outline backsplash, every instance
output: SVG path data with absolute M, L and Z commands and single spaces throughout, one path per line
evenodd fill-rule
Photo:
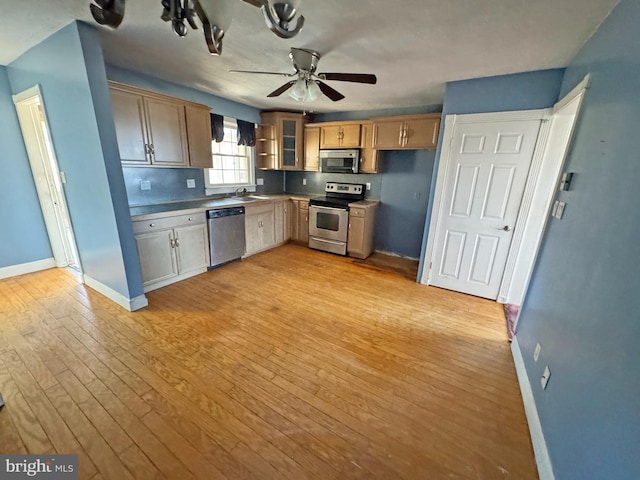
M 203 170 L 194 168 L 164 168 L 142 167 L 123 167 L 123 172 L 129 205 L 142 205 L 176 201 L 198 199 L 205 197 L 205 191 Z M 256 170 L 256 178 L 264 179 L 264 185 L 256 187 L 256 194 L 283 193 L 284 177 L 283 172 L 277 172 Z M 188 188 L 186 182 L 191 179 L 195 181 L 195 188 Z M 150 190 L 141 189 L 142 182 L 149 182 Z
M 129 205 L 139 205 L 160 203 L 173 201 L 197 199 L 204 197 L 205 193 L 203 170 L 194 168 L 163 168 L 141 167 L 123 167 L 124 179 L 128 197 Z M 187 188 L 188 179 L 194 179 L 196 188 Z M 141 189 L 142 182 L 149 182 L 150 190 Z
M 381 174 L 339 174 L 311 172 L 287 171 L 285 177 L 285 191 L 288 193 L 294 193 L 308 195 L 324 195 L 326 182 L 337 182 L 362 184 L 371 183 L 371 190 L 366 191 L 366 198 L 372 198 L 379 199 L 381 192 Z M 303 180 L 306 180 L 306 185 L 303 185 Z

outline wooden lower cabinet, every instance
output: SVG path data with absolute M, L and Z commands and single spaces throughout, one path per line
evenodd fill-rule
M 181 215 L 133 222 L 135 237 L 142 271 L 144 291 L 148 292 L 206 271 L 209 264 L 208 234 L 205 213 L 189 215 Z
M 349 256 L 364 259 L 368 257 L 374 250 L 374 239 L 375 223 L 377 204 L 373 204 L 366 206 L 350 206 L 349 217 L 349 226 L 347 246 L 347 252 Z
M 286 242 L 291 239 L 291 219 L 292 203 L 289 199 L 285 201 L 278 201 L 274 204 L 275 222 L 275 244 L 278 245 Z
M 291 226 L 291 240 L 300 243 L 308 244 L 309 234 L 309 205 L 308 200 L 300 200 L 292 199 Z
M 276 243 L 276 239 L 275 234 L 276 230 L 275 226 L 274 203 L 268 203 L 259 205 L 245 206 L 245 247 L 246 255 L 250 255 L 272 248 Z

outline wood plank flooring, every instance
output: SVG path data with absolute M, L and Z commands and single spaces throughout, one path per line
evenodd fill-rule
M 401 274 L 290 244 L 147 294 L 151 306 L 132 314 L 80 284 L 66 271 L 55 269 L 0 281 L 0 389 L 7 405 L 0 413 L 0 453 L 79 453 L 81 479 L 336 479 L 537 479 L 532 447 L 499 304 L 415 283 Z

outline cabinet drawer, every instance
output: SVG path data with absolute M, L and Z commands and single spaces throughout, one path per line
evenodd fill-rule
M 362 208 L 358 208 L 350 207 L 349 214 L 352 217 L 365 217 L 366 215 L 366 209 Z
M 262 213 L 270 213 L 274 212 L 274 203 L 265 203 L 258 205 L 251 205 L 249 206 L 245 205 L 245 216 L 264 214 Z
M 144 233 L 149 232 L 172 228 L 184 225 L 189 225 L 202 224 L 206 223 L 206 215 L 203 213 L 194 213 L 196 214 L 184 215 L 179 215 L 166 217 L 143 221 L 134 221 L 133 226 L 134 234 Z

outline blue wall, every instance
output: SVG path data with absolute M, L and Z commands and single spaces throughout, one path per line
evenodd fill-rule
M 423 233 L 435 156 L 435 151 L 419 150 L 411 151 L 383 152 L 382 164 L 384 169 L 381 196 L 381 205 L 378 211 L 375 239 L 376 249 L 418 259 L 421 249 Z
M 559 195 L 567 204 L 563 219 L 550 222 L 520 318 L 517 333 L 557 479 L 640 479 L 640 347 L 638 245 L 640 237 L 640 218 L 638 207 L 640 164 L 636 142 L 640 126 L 640 1 L 623 0 L 568 67 L 561 92 L 566 93 L 590 71 L 592 75 L 591 87 L 587 90 L 572 147 L 565 169 L 577 173 L 572 189 Z M 542 392 L 538 381 L 546 364 L 552 373 L 547 390 Z M 543 346 L 538 364 L 531 360 L 537 340 Z
M 11 96 L 11 92 L 6 67 L 0 66 L 0 138 L 0 218 L 0 223 L 3 227 L 0 232 L 0 268 L 51 258 L 52 253 L 33 179 L 18 120 Z
M 106 164 L 113 160 L 104 156 L 113 149 L 113 145 L 102 145 L 110 140 L 99 130 L 98 121 L 103 121 L 107 113 L 105 105 L 100 106 L 98 96 L 99 85 L 95 86 L 96 90 L 90 85 L 99 75 L 96 64 L 86 65 L 80 30 L 87 27 L 72 23 L 27 52 L 8 66 L 7 70 L 13 93 L 19 92 L 38 84 L 40 85 L 52 138 L 60 169 L 66 173 L 67 181 L 65 191 L 84 273 L 128 298 L 142 294 L 142 284 L 134 285 L 130 293 L 116 217 L 111 192 L 112 187 L 116 195 L 123 195 L 123 189 L 110 182 Z M 85 45 L 88 56 L 99 54 L 99 50 L 95 46 Z M 133 268 L 140 269 L 137 260 Z M 119 200 L 126 202 L 126 197 Z
M 440 135 L 436 154 L 429 200 L 424 228 L 418 273 L 418 281 L 421 277 L 425 261 L 425 253 L 432 211 L 433 199 L 441 151 L 444 128 L 447 114 L 467 114 L 538 109 L 552 107 L 558 100 L 564 74 L 564 69 L 551 69 L 546 70 L 451 82 L 446 85 L 443 108 Z

